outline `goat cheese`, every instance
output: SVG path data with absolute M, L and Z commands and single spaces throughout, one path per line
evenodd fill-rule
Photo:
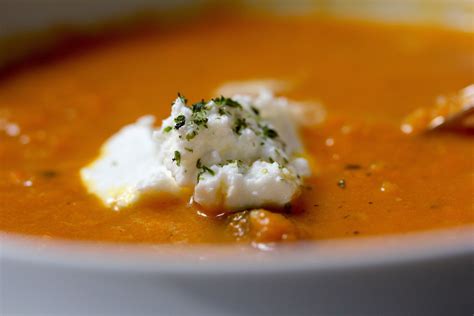
M 226 212 L 259 207 L 283 207 L 299 195 L 304 178 L 310 175 L 309 163 L 301 155 L 303 151 L 297 132 L 297 122 L 292 117 L 291 106 L 287 99 L 274 97 L 271 91 L 264 90 L 256 95 L 236 95 L 231 98 L 221 97 L 188 105 L 186 99 L 179 95 L 172 106 L 171 116 L 163 120 L 161 127 L 154 130 L 152 117 L 144 117 L 136 123 L 125 127 L 105 143 L 98 159 L 81 170 L 81 177 L 90 192 L 96 195 L 107 205 L 118 209 L 129 206 L 145 197 L 161 192 L 176 194 L 188 188 L 193 194 L 193 201 L 207 211 Z
M 124 127 L 103 145 L 99 156 L 93 163 L 81 169 L 81 179 L 89 191 L 97 196 L 107 205 L 117 209 L 131 205 L 144 196 L 167 192 L 175 194 L 179 193 L 179 187 L 169 171 L 157 161 L 157 153 L 159 149 L 153 139 L 153 124 L 155 120 L 153 116 L 146 116 L 141 118 L 135 123 Z

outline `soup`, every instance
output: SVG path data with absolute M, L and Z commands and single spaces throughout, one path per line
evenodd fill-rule
M 300 133 L 313 167 L 313 174 L 306 182 L 296 208 L 278 213 L 261 213 L 271 231 L 267 241 L 273 241 L 272 233 L 287 240 L 303 239 L 316 240 L 402 233 L 472 224 L 474 220 L 472 192 L 473 188 L 473 140 L 470 134 L 443 132 L 407 136 L 400 131 L 400 121 L 416 107 L 432 105 L 438 95 L 452 93 L 474 81 L 474 50 L 472 34 L 432 27 L 382 24 L 317 17 L 277 17 L 258 15 L 209 14 L 178 25 L 151 25 L 117 36 L 106 36 L 77 45 L 62 45 L 47 58 L 30 60 L 2 75 L 0 87 L 0 230 L 48 238 L 139 243 L 220 243 L 246 239 L 235 232 L 244 229 L 238 216 L 249 218 L 249 213 L 226 216 L 205 216 L 183 198 L 168 198 L 114 212 L 105 206 L 82 186 L 79 170 L 97 157 L 101 144 L 123 126 L 146 114 L 152 114 L 161 120 L 169 115 L 169 103 L 179 91 L 192 100 L 214 97 L 214 89 L 228 82 L 261 79 L 283 80 L 292 84 L 285 96 L 295 100 L 321 102 L 327 113 L 325 121 L 318 125 L 304 127 Z

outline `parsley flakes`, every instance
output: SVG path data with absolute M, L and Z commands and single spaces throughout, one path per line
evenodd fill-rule
M 187 134 L 186 135 L 185 137 L 187 141 L 189 141 L 193 139 L 197 134 L 197 133 L 195 130 Z
M 184 115 L 181 115 L 177 116 L 174 120 L 175 124 L 176 123 L 174 127 L 178 130 L 180 128 L 185 125 L 185 122 L 186 120 Z
M 181 153 L 179 151 L 175 151 L 174 154 L 174 159 L 173 157 L 172 161 L 176 162 L 177 166 L 180 166 L 181 160 Z
M 193 104 L 191 108 L 192 108 L 193 113 L 200 112 L 203 110 L 207 110 L 206 105 L 206 104 L 205 100 L 201 100 L 201 101 L 194 104 Z
M 182 103 L 187 104 L 187 102 L 188 100 L 182 95 L 178 92 L 178 97 Z
M 263 135 L 266 137 L 273 139 L 274 138 L 278 137 L 278 133 L 273 129 L 272 129 L 267 126 L 262 126 Z
M 205 173 L 207 172 L 208 173 L 212 176 L 216 175 L 215 174 L 215 172 L 207 166 L 203 165 L 202 164 L 200 159 L 198 159 L 196 163 L 196 167 L 201 170 L 198 172 L 197 179 L 197 183 L 199 183 L 199 182 L 202 178 L 201 176 Z
M 242 108 L 241 104 L 234 100 L 230 98 L 227 98 L 223 96 L 218 97 L 220 98 L 215 98 L 211 100 L 217 105 L 222 106 L 226 106 L 234 108 Z
M 257 107 L 251 106 L 252 113 L 253 111 L 255 115 L 259 116 L 260 115 L 260 111 L 256 108 Z
M 243 129 L 244 129 L 248 127 L 248 125 L 245 119 L 246 118 L 237 118 L 235 122 L 233 130 L 237 135 L 241 135 L 242 128 Z

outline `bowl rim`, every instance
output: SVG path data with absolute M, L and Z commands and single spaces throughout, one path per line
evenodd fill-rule
M 388 235 L 368 237 L 361 236 L 343 239 L 275 245 L 259 245 L 258 250 L 254 247 L 242 245 L 141 245 L 110 244 L 62 240 L 50 240 L 13 233 L 0 232 L 0 273 L 4 260 L 27 264 L 53 265 L 58 267 L 84 269 L 175 274 L 193 274 L 197 273 L 206 275 L 228 273 L 264 273 L 304 271 L 339 271 L 347 269 L 395 265 L 465 256 L 474 256 L 474 224 L 444 229 L 395 235 Z
M 74 269 L 96 270 L 114 272 L 148 273 L 172 275 L 214 275 L 247 273 L 254 274 L 309 272 L 335 272 L 345 270 L 409 264 L 463 257 L 474 258 L 474 225 L 465 225 L 446 229 L 402 234 L 302 242 L 251 246 L 239 244 L 209 245 L 135 244 L 104 243 L 47 239 L 11 233 L 0 232 L 0 263 L 5 260 L 24 264 L 43 265 Z

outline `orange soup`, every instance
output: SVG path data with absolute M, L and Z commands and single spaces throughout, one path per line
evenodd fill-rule
M 413 232 L 473 223 L 473 140 L 471 134 L 444 131 L 407 136 L 399 130 L 402 118 L 416 108 L 433 104 L 438 95 L 453 93 L 474 82 L 474 35 L 435 27 L 391 25 L 313 17 L 236 16 L 220 14 L 193 19 L 178 25 L 150 25 L 125 34 L 60 46 L 46 58 L 33 59 L 2 74 L 0 84 L 0 230 L 49 238 L 138 243 L 218 243 L 245 240 L 269 241 L 305 239 L 313 240 Z M 82 186 L 78 170 L 97 157 L 101 144 L 123 126 L 146 114 L 153 114 L 161 120 L 170 114 L 170 103 L 179 91 L 193 101 L 214 97 L 215 88 L 229 81 L 261 79 L 289 80 L 293 87 L 284 95 L 292 99 L 319 101 L 325 108 L 328 115 L 322 124 L 303 128 L 300 132 L 308 155 L 314 165 L 313 176 L 308 179 L 296 207 L 276 213 L 266 211 L 244 212 L 218 217 L 204 216 L 184 199 L 166 199 L 116 212 L 104 206 Z

